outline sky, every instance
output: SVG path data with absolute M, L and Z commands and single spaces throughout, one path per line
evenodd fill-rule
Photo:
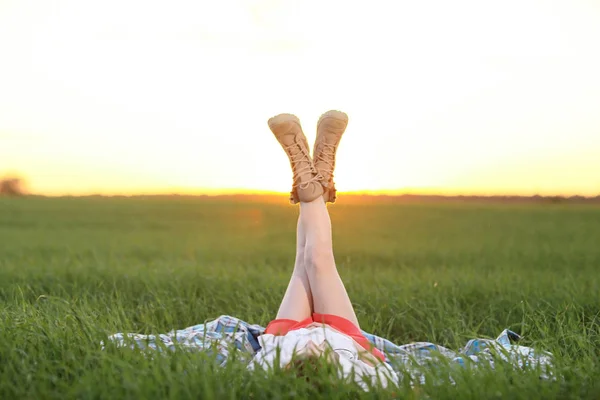
M 212 193 L 239 191 L 290 191 L 292 175 L 287 158 L 267 127 L 267 118 L 284 111 L 299 116 L 309 142 L 314 142 L 317 117 L 331 108 L 346 111 L 351 119 L 339 148 L 335 175 L 338 191 L 357 191 L 459 194 L 600 195 L 600 3 L 596 0 L 510 0 L 495 2 L 473 0 L 377 1 L 173 0 L 169 1 L 135 0 L 0 0 L 0 174 L 21 174 L 32 192 L 53 195 L 73 194 Z

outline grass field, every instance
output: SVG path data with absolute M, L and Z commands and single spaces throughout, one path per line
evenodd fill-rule
M 473 337 L 495 337 L 507 326 L 524 336 L 523 344 L 553 352 L 556 357 L 557 381 L 540 380 L 534 371 L 516 372 L 504 367 L 494 371 L 464 371 L 455 384 L 430 384 L 414 389 L 405 386 L 391 391 L 362 393 L 338 383 L 317 387 L 280 374 L 269 379 L 248 373 L 240 362 L 219 369 L 202 355 L 177 352 L 153 359 L 135 351 L 100 350 L 99 343 L 114 331 L 158 333 L 189 326 L 226 313 L 263 326 L 274 317 L 293 265 L 297 209 L 281 198 L 271 202 L 159 197 L 155 198 L 40 198 L 0 199 L 0 399 L 89 398 L 279 398 L 294 397 L 355 398 L 437 398 L 460 399 L 501 398 L 600 398 L 600 206 L 513 204 L 344 204 L 344 196 L 331 209 L 336 259 L 363 328 L 399 343 L 428 340 L 457 350 Z

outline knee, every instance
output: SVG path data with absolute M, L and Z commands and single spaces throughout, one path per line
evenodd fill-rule
M 311 269 L 317 271 L 321 271 L 335 267 L 333 253 L 329 247 L 312 244 L 305 247 L 304 257 L 304 261 L 307 269 Z

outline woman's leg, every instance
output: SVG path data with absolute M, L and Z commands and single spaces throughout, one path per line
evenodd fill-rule
M 323 200 L 324 186 L 328 188 L 325 197 L 331 202 L 335 201 L 335 189 L 333 181 L 333 172 L 335 165 L 335 152 L 348 121 L 347 115 L 341 112 L 332 110 L 322 115 L 317 125 L 317 140 L 315 144 L 315 163 L 310 157 L 307 141 L 297 117 L 290 114 L 281 114 L 269 119 L 268 125 L 288 156 L 293 172 L 293 187 L 290 200 L 294 203 L 301 202 L 301 209 L 297 232 L 297 249 L 294 270 L 277 315 L 277 319 L 302 320 L 312 315 L 313 311 L 336 315 L 347 318 L 358 326 L 357 320 L 333 260 L 330 219 Z M 313 303 L 315 290 L 319 291 L 319 304 Z
M 304 261 L 312 295 L 314 313 L 331 314 L 348 319 L 359 328 L 359 324 L 351 302 L 336 267 L 332 247 L 332 238 L 330 217 L 323 198 L 321 196 L 312 202 L 300 202 L 300 218 L 306 240 L 304 254 Z
M 309 282 L 306 270 L 304 265 L 306 238 L 304 231 L 302 219 L 298 218 L 297 235 L 296 258 L 293 272 L 276 317 L 278 319 L 289 319 L 299 321 L 306 319 L 312 315 L 312 296 Z

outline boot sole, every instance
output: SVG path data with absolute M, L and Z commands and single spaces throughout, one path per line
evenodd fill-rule
M 318 127 L 323 120 L 327 118 L 332 118 L 343 121 L 348 122 L 348 116 L 346 113 L 336 110 L 330 110 L 321 115 L 318 121 L 317 126 Z
M 275 126 L 283 123 L 290 122 L 294 122 L 300 125 L 300 121 L 298 117 L 292 114 L 283 113 L 285 114 L 280 114 L 273 117 L 268 120 L 268 123 L 269 127 Z

